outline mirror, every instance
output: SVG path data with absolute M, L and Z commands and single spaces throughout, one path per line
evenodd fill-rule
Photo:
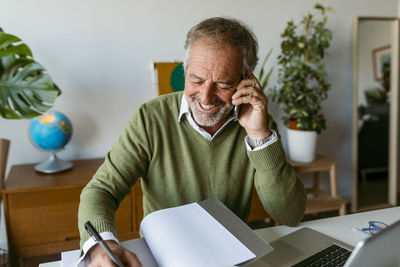
M 351 206 L 352 212 L 374 209 L 397 205 L 397 185 L 399 140 L 398 136 L 399 116 L 398 108 L 399 70 L 399 59 L 398 55 L 399 45 L 399 18 L 356 17 L 353 22 L 353 107 L 352 140 L 352 195 Z

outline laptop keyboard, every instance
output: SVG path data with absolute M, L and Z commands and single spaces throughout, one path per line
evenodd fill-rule
M 318 266 L 344 266 L 344 265 L 346 261 L 349 257 L 351 253 L 351 251 L 337 245 L 333 244 L 327 248 L 320 251 L 299 263 L 293 266 L 293 267 Z

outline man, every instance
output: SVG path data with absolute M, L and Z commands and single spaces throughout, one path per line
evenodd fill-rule
M 142 176 L 143 201 L 144 215 L 156 210 L 199 201 L 215 196 L 240 217 L 246 221 L 250 208 L 252 187 L 255 186 L 260 199 L 269 215 L 281 224 L 296 225 L 301 219 L 305 210 L 306 194 L 303 185 L 291 165 L 287 162 L 276 125 L 268 114 L 266 97 L 252 72 L 258 61 L 257 54 L 258 46 L 254 35 L 241 23 L 235 20 L 222 18 L 210 18 L 198 24 L 189 31 L 185 45 L 185 87 L 184 92 L 161 96 L 144 104 L 135 112 L 106 158 L 103 164 L 82 192 L 79 210 L 79 226 L 84 253 L 92 246 L 83 225 L 89 219 L 97 230 L 108 239 L 114 239 L 107 242 L 126 265 L 133 266 L 140 266 L 135 255 L 117 245 L 116 232 L 113 217 L 119 203 L 129 191 L 138 178 Z M 113 266 L 110 260 L 99 245 L 90 248 L 91 266 Z M 234 109 L 240 110 L 238 120 L 235 120 Z

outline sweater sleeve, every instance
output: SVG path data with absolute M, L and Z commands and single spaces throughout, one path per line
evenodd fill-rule
M 304 186 L 294 168 L 288 162 L 282 145 L 280 135 L 278 134 L 278 140 L 265 148 L 257 151 L 247 151 L 250 161 L 255 169 L 254 184 L 259 197 L 267 213 L 276 221 L 281 224 L 292 226 L 297 225 L 303 217 L 305 209 L 307 196 Z M 269 118 L 271 128 L 278 132 L 276 126 L 271 117 Z
M 80 247 L 90 237 L 83 226 L 86 221 L 91 221 L 92 225 L 96 228 L 98 232 L 111 232 L 117 235 L 114 219 L 114 215 L 120 203 L 123 199 L 130 191 L 131 186 L 135 183 L 138 177 L 142 177 L 146 172 L 151 153 L 149 141 L 147 134 L 147 121 L 144 116 L 143 108 L 139 108 L 132 117 L 121 133 L 117 141 L 107 155 L 104 162 L 99 168 L 90 181 L 84 188 L 81 193 L 78 214 L 78 224 L 80 235 Z

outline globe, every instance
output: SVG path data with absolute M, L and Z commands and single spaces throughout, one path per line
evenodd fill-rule
M 51 111 L 32 120 L 30 125 L 29 132 L 31 140 L 36 147 L 43 150 L 48 151 L 57 151 L 65 147 L 65 145 L 69 142 L 72 135 L 72 125 L 70 121 L 67 116 L 60 112 L 56 111 Z
M 56 152 L 62 149 L 67 145 L 71 138 L 73 130 L 72 124 L 66 115 L 58 111 L 50 111 L 32 120 L 29 127 L 29 133 L 30 139 L 34 145 L 36 147 L 41 150 L 50 152 L 51 154 L 49 160 L 35 166 L 35 169 L 40 172 L 49 173 L 54 173 L 70 169 L 72 167 L 72 163 L 61 160 L 56 156 Z

